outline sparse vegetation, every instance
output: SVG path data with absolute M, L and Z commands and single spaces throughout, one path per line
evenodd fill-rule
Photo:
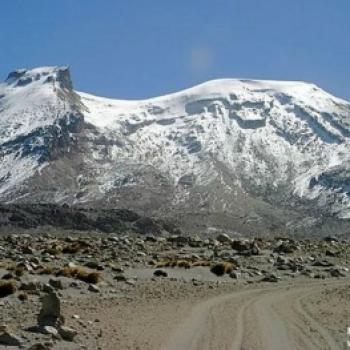
M 73 278 L 78 279 L 87 283 L 91 283 L 96 284 L 102 279 L 101 273 L 94 271 L 89 270 L 83 267 L 78 266 L 76 267 L 72 267 L 66 266 L 57 273 L 57 276 L 61 276 Z
M 222 276 L 225 274 L 230 274 L 233 270 L 234 265 L 232 263 L 228 262 L 221 262 L 214 264 L 211 268 L 211 272 L 217 275 L 218 276 Z
M 17 288 L 16 282 L 13 280 L 10 280 L 6 281 L 0 281 L 0 298 L 3 298 L 16 292 Z

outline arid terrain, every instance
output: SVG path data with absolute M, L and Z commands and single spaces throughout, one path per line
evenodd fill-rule
M 260 239 L 247 239 L 220 234 L 213 238 L 195 236 L 162 234 L 158 236 L 134 234 L 115 235 L 70 231 L 59 234 L 35 234 L 21 233 L 1 236 L 0 241 L 0 349 L 22 348 L 27 349 L 150 349 L 174 350 L 197 349 L 257 349 L 346 349 L 346 329 L 350 324 L 350 275 L 349 271 L 350 243 L 344 239 L 329 237 L 317 241 L 282 238 Z

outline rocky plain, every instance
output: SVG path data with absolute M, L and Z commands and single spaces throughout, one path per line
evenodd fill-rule
M 18 228 L 16 233 L 0 235 L 0 349 L 196 349 L 277 349 L 285 330 L 295 335 L 296 348 L 313 349 L 346 349 L 346 329 L 350 324 L 350 241 L 342 237 L 329 236 L 316 240 L 282 237 L 260 238 L 236 236 L 218 233 L 209 237 L 162 231 L 155 234 L 130 231 L 121 233 L 38 228 L 34 231 Z M 265 336 L 249 335 L 254 327 L 265 334 L 263 316 L 270 325 L 283 319 L 284 328 L 274 327 L 274 344 Z M 215 338 L 209 335 L 214 328 Z

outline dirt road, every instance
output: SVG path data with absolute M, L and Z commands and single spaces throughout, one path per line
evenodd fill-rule
M 289 286 L 273 288 L 264 288 L 229 294 L 212 298 L 195 306 L 189 315 L 171 335 L 162 347 L 162 350 L 280 350 L 288 350 L 301 349 L 305 350 L 322 349 L 340 350 L 345 349 L 345 332 L 344 336 L 344 347 L 334 339 L 328 330 L 324 327 L 320 321 L 315 319 L 307 312 L 303 302 L 314 294 L 319 294 L 323 289 L 327 289 L 330 285 L 318 283 L 299 286 Z
M 330 281 L 298 281 L 247 285 L 243 283 L 232 284 L 228 283 L 216 289 L 209 289 L 203 285 L 194 287 L 189 283 L 184 284 L 164 280 L 146 285 L 137 292 L 138 297 L 129 300 L 117 299 L 80 299 L 64 305 L 66 315 L 80 314 L 80 320 L 70 319 L 68 324 L 78 330 L 80 335 L 77 344 L 83 344 L 87 349 L 160 350 L 312 350 L 346 350 L 346 329 L 350 324 L 350 303 L 349 292 L 350 280 L 343 278 Z M 87 324 L 94 324 L 91 330 L 83 327 Z M 99 322 L 91 322 L 97 318 Z M 58 346 L 54 349 L 64 349 Z

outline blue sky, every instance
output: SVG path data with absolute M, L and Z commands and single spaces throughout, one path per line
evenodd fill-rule
M 120 98 L 139 98 L 155 96 L 182 89 L 210 79 L 219 78 L 245 78 L 291 80 L 304 80 L 313 82 L 336 95 L 350 100 L 350 0 L 150 0 L 5 0 L 1 2 L 0 23 L 0 76 L 4 79 L 8 72 L 16 68 L 67 64 L 71 66 L 74 85 L 76 89 L 104 96 Z

